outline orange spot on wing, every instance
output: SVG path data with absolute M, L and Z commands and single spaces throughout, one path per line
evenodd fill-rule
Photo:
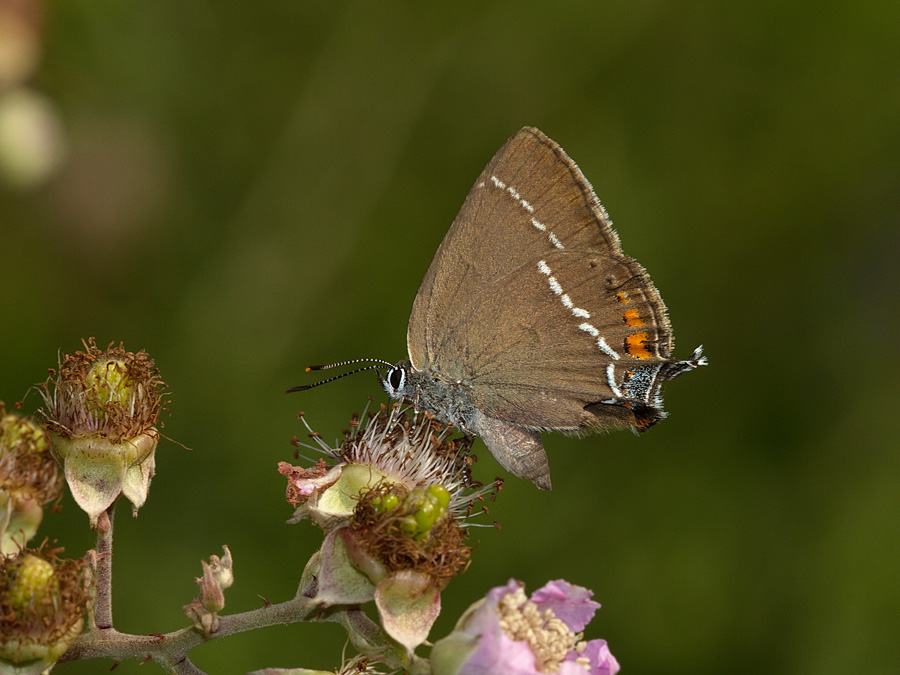
M 628 353 L 633 356 L 640 359 L 648 359 L 652 356 L 645 344 L 649 339 L 647 332 L 639 332 L 628 336 L 625 340 L 625 348 Z
M 653 420 L 650 418 L 646 418 L 635 415 L 633 422 L 634 426 L 640 428 L 647 428 L 652 426 Z
M 629 300 L 626 294 L 625 293 L 620 291 L 620 292 L 616 293 L 616 300 L 621 303 L 624 302 L 628 302 Z
M 623 319 L 626 324 L 635 327 L 639 327 L 644 325 L 644 321 L 640 317 L 638 311 L 635 309 L 627 309 L 623 314 Z

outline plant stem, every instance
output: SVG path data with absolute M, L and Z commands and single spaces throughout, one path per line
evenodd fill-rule
M 96 628 L 100 630 L 108 630 L 113 628 L 112 605 L 112 565 L 113 543 L 113 530 L 115 507 L 115 500 L 98 519 L 97 530 L 97 593 L 94 611 L 95 623 Z
M 216 631 L 208 636 L 193 626 L 163 635 L 135 635 L 120 633 L 111 628 L 103 631 L 88 631 L 81 635 L 61 658 L 59 662 L 96 658 L 112 659 L 116 662 L 133 659 L 141 661 L 153 660 L 169 672 L 188 675 L 203 673 L 186 658 L 190 649 L 215 639 L 262 627 L 306 621 L 321 608 L 309 606 L 309 598 L 298 597 L 283 603 L 270 605 L 251 611 L 221 617 Z
M 173 673 L 173 675 L 205 675 L 205 673 L 191 662 L 186 656 L 182 661 L 172 666 L 169 672 Z

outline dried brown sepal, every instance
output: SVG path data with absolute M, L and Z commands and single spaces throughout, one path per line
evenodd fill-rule
M 286 490 L 286 500 L 293 506 L 306 502 L 311 496 L 311 491 L 302 489 L 299 485 L 308 481 L 316 483 L 326 475 L 331 467 L 321 457 L 314 466 L 308 469 L 283 462 L 278 463 L 278 472 L 288 478 L 288 484 Z M 327 489 L 333 482 L 321 485 L 321 489 Z

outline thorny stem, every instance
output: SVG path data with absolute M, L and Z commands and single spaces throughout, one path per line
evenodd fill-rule
M 299 596 L 289 601 L 238 614 L 220 617 L 218 629 L 208 636 L 194 627 L 185 628 L 163 635 L 152 635 L 148 636 L 120 633 L 114 629 L 83 633 L 59 660 L 61 662 L 84 659 L 103 658 L 119 661 L 134 659 L 141 660 L 152 660 L 164 668 L 167 672 L 179 675 L 202 675 L 203 671 L 197 668 L 186 656 L 190 649 L 213 640 L 249 630 L 273 625 L 293 623 L 307 620 L 321 609 L 309 606 L 309 598 Z
M 94 611 L 96 629 L 107 630 L 113 628 L 112 605 L 112 565 L 113 543 L 113 528 L 115 508 L 115 501 L 98 517 L 97 530 L 97 593 Z
M 171 672 L 175 675 L 205 675 L 205 673 L 191 662 L 186 656 L 183 661 L 173 665 Z

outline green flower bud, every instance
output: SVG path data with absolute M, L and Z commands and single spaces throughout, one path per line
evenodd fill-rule
M 229 548 L 224 546 L 225 555 L 221 558 L 215 555 L 211 556 L 209 563 L 201 561 L 203 576 L 195 580 L 201 590 L 192 603 L 183 607 L 183 611 L 193 622 L 196 627 L 208 635 L 217 630 L 219 621 L 218 613 L 225 607 L 224 590 L 230 587 L 234 580 L 233 561 Z

